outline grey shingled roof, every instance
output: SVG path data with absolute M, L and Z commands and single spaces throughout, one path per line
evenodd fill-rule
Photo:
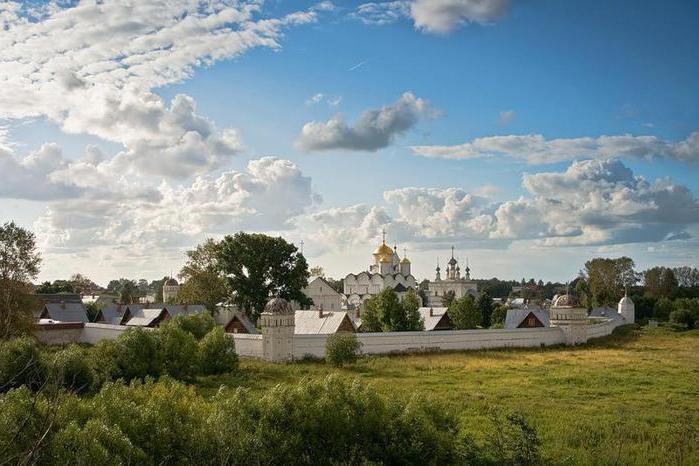
M 295 334 L 332 334 L 336 333 L 345 318 L 349 318 L 347 312 L 323 312 L 323 316 L 319 318 L 319 311 L 313 310 L 300 310 L 295 312 Z
M 108 324 L 117 325 L 121 325 L 124 314 L 126 310 L 126 306 L 118 304 L 110 303 L 103 308 L 98 315 L 97 322 L 103 322 Z
M 547 311 L 537 308 L 525 308 L 523 309 L 508 309 L 505 321 L 505 328 L 518 328 L 518 327 L 530 313 L 533 313 L 538 320 L 542 323 L 545 328 L 550 326 L 549 314 Z
M 447 307 L 422 307 L 418 310 L 424 322 L 424 331 L 430 331 L 434 330 L 445 317 L 447 312 Z M 430 309 L 432 309 L 432 316 L 430 316 Z
M 187 316 L 204 313 L 206 310 L 205 306 L 196 304 L 192 305 L 172 305 L 168 304 L 163 306 L 167 310 L 171 317 L 175 317 L 181 315 Z
M 63 322 L 80 322 L 87 323 L 89 320 L 84 305 L 81 303 L 71 303 L 48 303 L 44 305 L 44 308 L 40 317 L 43 318 L 49 318 L 56 321 Z
M 165 308 L 161 306 L 153 307 L 152 305 L 147 308 L 143 305 L 129 305 L 128 309 L 130 317 L 124 325 L 131 326 L 138 326 L 147 327 L 152 325 L 167 312 Z

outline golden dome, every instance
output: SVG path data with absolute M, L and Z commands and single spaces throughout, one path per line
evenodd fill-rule
M 380 263 L 390 263 L 391 261 L 391 257 L 387 255 L 384 255 L 380 257 Z
M 379 255 L 382 256 L 386 256 L 391 257 L 393 253 L 393 250 L 388 246 L 384 243 L 383 243 L 378 247 L 376 248 L 372 254 L 375 256 Z
M 404 257 L 401 261 L 402 264 L 409 264 L 411 263 L 409 259 L 406 257 Z

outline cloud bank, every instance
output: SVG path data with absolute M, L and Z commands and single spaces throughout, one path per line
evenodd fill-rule
M 504 156 L 522 160 L 530 164 L 544 164 L 581 159 L 633 158 L 648 159 L 660 158 L 692 162 L 699 162 L 699 132 L 693 132 L 684 140 L 677 142 L 668 141 L 652 136 L 635 136 L 629 135 L 547 139 L 541 135 L 512 135 L 477 138 L 462 144 L 449 146 L 443 145 L 414 146 L 410 149 L 417 155 L 431 158 L 452 159 L 473 159 Z

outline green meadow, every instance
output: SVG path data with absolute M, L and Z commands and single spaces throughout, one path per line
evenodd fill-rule
M 233 376 L 202 377 L 197 379 L 198 390 L 205 396 L 243 386 L 254 392 L 263 392 L 278 384 L 293 383 L 305 378 L 321 378 L 331 373 L 338 373 L 374 386 L 380 393 L 393 397 L 408 397 L 414 394 L 439 401 L 457 415 L 467 430 L 475 436 L 490 435 L 480 428 L 493 413 L 520 412 L 536 427 L 542 442 L 542 453 L 549 464 L 699 464 L 699 331 L 677 332 L 665 329 L 644 329 L 621 328 L 615 334 L 580 347 L 559 347 L 525 350 L 520 349 L 364 357 L 351 367 L 336 370 L 323 362 L 307 361 L 286 365 L 279 365 L 248 359 L 241 360 L 241 369 Z

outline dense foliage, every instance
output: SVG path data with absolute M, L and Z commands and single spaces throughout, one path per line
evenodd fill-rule
M 263 395 L 254 395 L 243 389 L 206 400 L 189 387 L 168 379 L 128 385 L 109 383 L 93 398 L 80 399 L 68 394 L 57 397 L 35 396 L 27 389 L 18 389 L 0 397 L 0 463 L 77 464 L 436 464 L 534 464 L 539 460 L 537 435 L 525 420 L 517 415 L 494 417 L 485 441 L 479 443 L 461 431 L 455 417 L 439 405 L 417 397 L 406 400 L 381 397 L 371 386 L 357 380 L 349 381 L 336 376 L 329 376 L 321 381 L 304 380 L 294 385 L 278 385 Z
M 179 276 L 184 281 L 178 294 L 177 301 L 183 303 L 190 303 L 203 304 L 212 315 L 217 312 L 218 304 L 224 301 L 228 296 L 228 289 L 225 276 L 218 263 L 219 243 L 213 239 L 208 239 L 195 248 L 186 252 L 187 262 L 181 270 Z
M 461 330 L 466 329 L 474 329 L 482 325 L 483 319 L 482 313 L 471 295 L 466 295 L 452 302 L 447 311 L 449 316 L 457 329 Z
M 32 316 L 32 311 L 35 305 L 32 295 L 32 288 L 31 281 L 38 275 L 41 258 L 37 250 L 33 233 L 18 226 L 13 221 L 0 225 L 0 339 L 10 338 L 27 332 L 31 326 Z
M 416 331 L 424 330 L 424 323 L 419 313 L 419 297 L 412 291 L 406 293 L 402 301 L 400 299 L 397 293 L 391 289 L 386 288 L 366 301 L 366 308 L 362 314 L 362 324 L 361 331 L 366 332 Z
M 330 335 L 326 341 L 326 361 L 335 367 L 340 367 L 346 364 L 352 364 L 357 360 L 361 348 L 361 344 L 354 333 L 349 333 L 341 332 Z
M 140 328 L 129 329 L 114 340 L 103 340 L 93 347 L 85 348 L 75 345 L 70 345 L 56 351 L 40 351 L 40 346 L 33 339 L 26 337 L 0 342 L 0 392 L 25 385 L 34 392 L 51 388 L 61 388 L 78 393 L 91 393 L 99 389 L 102 384 L 120 379 L 125 381 L 140 380 L 168 375 L 174 378 L 187 380 L 200 374 L 220 374 L 236 371 L 238 360 L 233 339 L 226 335 L 222 327 L 213 327 L 201 335 L 201 327 L 194 325 L 202 320 L 195 316 L 177 318 L 167 322 L 158 329 L 152 331 Z M 195 333 L 187 329 L 195 329 Z
M 289 301 L 294 300 L 303 306 L 311 302 L 301 290 L 308 285 L 309 272 L 306 260 L 294 245 L 279 237 L 273 237 L 262 234 L 251 234 L 240 232 L 232 236 L 226 236 L 217 246 L 217 254 L 218 266 L 226 277 L 231 295 L 230 300 L 248 313 L 255 321 L 272 295 Z

